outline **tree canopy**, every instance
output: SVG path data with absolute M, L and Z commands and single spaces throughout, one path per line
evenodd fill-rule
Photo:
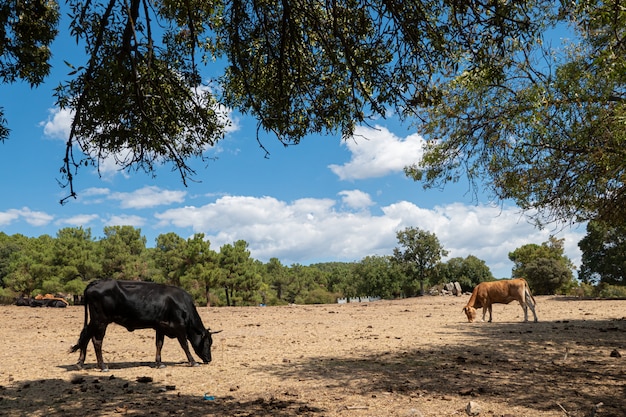
M 393 249 L 393 254 L 394 260 L 405 272 L 408 278 L 405 291 L 410 294 L 416 287 L 415 283 L 419 282 L 420 288 L 420 292 L 424 294 L 424 284 L 428 282 L 436 276 L 436 268 L 442 257 L 448 256 L 448 251 L 444 249 L 439 240 L 435 234 L 415 227 L 408 227 L 396 233 L 399 246 Z
M 613 224 L 622 224 L 626 216 L 625 158 L 626 124 L 626 42 L 626 9 L 615 1 L 577 1 L 568 3 L 562 2 L 560 10 L 553 9 L 548 21 L 567 23 L 573 31 L 572 42 L 558 49 L 538 38 L 529 44 L 512 36 L 507 40 L 516 45 L 514 54 L 503 54 L 492 68 L 468 68 L 455 74 L 440 86 L 440 96 L 435 105 L 427 108 L 428 118 L 425 131 L 433 142 L 422 163 L 407 169 L 408 174 L 432 187 L 467 174 L 471 181 L 484 180 L 495 197 L 502 199 L 512 199 L 522 208 L 533 211 L 538 224 L 555 221 L 577 222 L 597 218 Z
M 548 242 L 544 242 L 540 245 L 536 244 L 526 244 L 509 253 L 509 259 L 515 263 L 512 272 L 512 277 L 521 277 L 526 279 L 534 293 L 539 294 L 547 294 L 564 293 L 568 290 L 576 285 L 573 278 L 573 271 L 574 267 L 570 259 L 564 255 L 563 239 L 557 239 L 551 236 Z
M 204 157 L 204 151 L 222 138 L 229 122 L 221 112 L 226 107 L 255 116 L 260 132 L 270 132 L 286 145 L 296 144 L 311 133 L 352 134 L 356 125 L 393 114 L 419 125 L 430 144 L 423 159 L 406 169 L 407 174 L 430 188 L 467 176 L 476 188 L 484 184 L 496 199 L 513 199 L 521 208 L 536 210 L 538 223 L 555 220 L 580 221 L 597 217 L 615 224 L 626 219 L 625 152 L 626 10 L 616 1 L 581 0 L 557 3 L 545 0 L 489 1 L 297 0 L 250 2 L 241 0 L 185 1 L 115 0 L 68 0 L 69 31 L 85 52 L 85 62 L 69 62 L 69 76 L 56 90 L 57 104 L 74 115 L 61 170 L 72 197 L 74 176 L 79 167 L 112 158 L 123 168 L 154 172 L 156 165 L 171 164 L 185 182 L 193 173 L 188 159 Z M 50 45 L 57 33 L 59 6 L 55 0 L 3 0 L 0 6 L 0 82 L 25 81 L 39 85 L 49 72 Z M 572 30 L 572 41 L 562 46 L 548 43 L 548 32 L 556 27 Z M 202 78 L 202 63 L 210 65 L 218 74 L 210 79 Z M 8 138 L 8 123 L 0 112 L 0 140 Z
M 579 247 L 582 252 L 582 263 L 579 274 L 579 279 L 587 283 L 599 283 L 622 285 L 626 284 L 626 226 L 622 225 L 611 227 L 599 221 L 590 221 L 587 226 L 587 234 L 579 243 Z
M 482 282 L 491 281 L 495 279 L 489 268 L 484 261 L 472 255 L 468 255 L 466 258 L 456 257 L 449 259 L 447 262 L 439 264 L 437 273 L 439 281 L 444 283 L 458 281 L 464 291 L 471 291 L 477 285 Z

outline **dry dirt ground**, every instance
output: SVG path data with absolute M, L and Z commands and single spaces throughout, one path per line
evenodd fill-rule
M 402 300 L 339 305 L 223 308 L 198 308 L 205 325 L 224 332 L 214 335 L 213 363 L 196 367 L 186 367 L 184 353 L 175 340 L 167 339 L 163 350 L 164 369 L 154 369 L 154 332 L 150 330 L 130 332 L 111 324 L 104 342 L 104 357 L 111 370 L 103 373 L 96 369 L 93 347 L 89 345 L 85 370 L 76 369 L 77 354 L 67 352 L 77 340 L 83 324 L 83 306 L 63 309 L 0 306 L 0 416 L 121 416 L 125 415 L 250 416 L 327 416 L 350 417 L 381 416 L 465 416 L 469 401 L 479 406 L 480 416 L 626 416 L 626 300 L 608 301 L 537 297 L 539 323 L 522 323 L 522 309 L 516 304 L 494 306 L 494 323 L 467 323 L 461 309 L 469 297 L 424 297 Z

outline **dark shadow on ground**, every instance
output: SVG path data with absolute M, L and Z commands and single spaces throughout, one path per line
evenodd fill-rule
M 131 361 L 127 362 L 105 362 L 110 372 L 121 369 L 127 369 L 144 367 L 157 368 L 156 363 L 147 361 Z M 164 362 L 165 368 L 176 367 L 189 367 L 189 362 Z M 94 370 L 99 371 L 99 369 L 96 362 L 90 362 L 88 361 L 84 364 L 83 369 L 88 370 Z M 58 365 L 58 367 L 67 371 L 76 371 L 80 370 L 76 364 L 62 365 Z M 197 366 L 201 366 L 204 364 L 198 363 Z
M 468 337 L 460 344 L 416 349 L 403 352 L 373 355 L 351 359 L 327 357 L 307 358 L 280 366 L 266 367 L 262 371 L 276 374 L 282 378 L 311 379 L 321 381 L 332 389 L 348 391 L 367 396 L 388 392 L 411 395 L 487 397 L 541 411 L 567 410 L 570 416 L 589 416 L 594 405 L 602 403 L 597 416 L 626 417 L 626 358 L 610 356 L 613 350 L 626 350 L 626 320 L 598 321 L 573 320 L 571 321 L 528 323 L 459 323 L 459 329 Z
M 21 416 L 44 415 L 79 416 L 143 415 L 160 416 L 183 415 L 200 416 L 278 416 L 276 417 L 319 415 L 324 411 L 295 400 L 266 399 L 262 398 L 249 401 L 239 401 L 232 397 L 215 399 L 202 396 L 179 395 L 175 387 L 137 380 L 127 380 L 103 373 L 102 376 L 77 376 L 71 381 L 56 379 L 44 379 L 22 382 L 17 386 L 5 387 L 0 385 L 0 416 Z
M 607 301 L 619 301 L 626 300 L 626 298 L 622 297 L 606 298 L 597 297 L 583 296 L 555 296 L 549 300 L 560 301 L 569 301 L 567 302 L 576 301 L 596 301 L 600 302 Z

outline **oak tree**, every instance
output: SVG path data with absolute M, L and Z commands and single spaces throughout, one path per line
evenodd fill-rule
M 475 186 L 483 185 L 496 199 L 510 199 L 529 212 L 539 225 L 557 221 L 576 222 L 597 218 L 611 224 L 622 224 L 626 218 L 626 128 L 626 41 L 626 11 L 620 1 L 565 1 L 547 11 L 549 17 L 542 22 L 547 25 L 559 23 L 561 32 L 565 28 L 570 30 L 570 40 L 561 45 L 550 43 L 543 35 L 531 40 L 506 36 L 516 52 L 498 55 L 493 66 L 477 67 L 471 65 L 453 74 L 438 86 L 439 95 L 434 106 L 427 107 L 425 131 L 431 143 L 422 162 L 406 169 L 409 175 L 431 187 L 467 176 Z
M 424 284 L 434 277 L 436 267 L 439 263 L 442 257 L 447 256 L 448 251 L 443 248 L 435 234 L 415 227 L 408 227 L 396 233 L 399 247 L 394 248 L 393 253 L 394 259 L 403 269 L 409 282 L 405 286 L 408 291 L 413 291 L 416 287 L 415 283 L 419 282 L 420 292 L 424 294 Z
M 536 244 L 527 244 L 520 247 L 509 253 L 509 258 L 514 264 L 512 272 L 512 277 L 520 277 L 526 279 L 534 293 L 541 294 L 553 294 L 557 292 L 564 292 L 574 285 L 573 276 L 573 272 L 574 266 L 569 258 L 564 255 L 564 239 L 558 239 L 551 235 L 548 242 L 544 242 L 540 245 Z
M 223 137 L 228 124 L 224 107 L 256 117 L 261 147 L 264 132 L 269 132 L 286 145 L 296 144 L 312 133 L 351 135 L 356 125 L 393 114 L 419 125 L 430 144 L 423 159 L 406 168 L 406 173 L 430 188 L 468 177 L 477 194 L 484 187 L 497 199 L 510 199 L 533 215 L 538 224 L 556 220 L 581 221 L 596 218 L 617 225 L 626 218 L 625 155 L 626 11 L 619 1 L 478 0 L 437 2 L 396 0 L 290 0 L 254 2 L 242 0 L 160 0 L 68 0 L 69 32 L 85 52 L 84 60 L 69 63 L 71 72 L 56 90 L 57 105 L 74 113 L 61 172 L 69 189 L 68 196 L 75 196 L 74 177 L 80 167 L 114 159 L 120 168 L 154 173 L 156 166 L 170 163 L 185 183 L 194 173 L 189 160 L 205 157 L 205 151 Z M 0 6 L 0 82 L 26 81 L 37 86 L 49 71 L 50 45 L 57 32 L 60 11 L 56 0 L 4 0 Z M 550 33 L 565 29 L 572 35 L 561 44 L 549 42 Z M 0 139 L 8 137 L 8 127 L 0 112 Z M 204 75 L 202 64 L 209 64 L 209 76 Z
M 600 283 L 616 285 L 626 285 L 626 227 L 622 225 L 612 227 L 604 223 L 597 221 L 590 221 L 587 226 L 587 234 L 579 243 L 579 247 L 582 252 L 582 262 L 578 278 L 587 283 Z
M 73 180 L 78 168 L 113 158 L 122 169 L 142 169 L 153 173 L 157 164 L 172 164 L 184 181 L 193 173 L 188 159 L 199 157 L 222 137 L 228 122 L 219 111 L 225 106 L 255 116 L 261 132 L 271 132 L 286 145 L 298 143 L 310 133 L 340 133 L 347 138 L 358 124 L 394 113 L 403 118 L 423 115 L 423 109 L 441 102 L 441 83 L 464 71 L 487 74 L 496 73 L 508 57 L 535 43 L 538 36 L 555 17 L 554 3 L 544 0 L 441 2 L 387 0 L 355 1 L 290 0 L 255 2 L 240 0 L 164 0 L 156 2 L 148 0 L 69 0 L 67 4 L 68 30 L 85 52 L 84 60 L 69 63 L 68 79 L 56 88 L 57 105 L 74 113 L 62 171 L 74 197 Z M 41 44 L 43 53 L 36 60 L 38 67 L 46 69 L 50 44 L 58 21 L 58 6 L 54 0 L 4 0 L 7 5 L 37 5 L 37 20 L 14 14 L 3 18 L 8 34 L 25 41 L 16 45 L 20 53 Z M 7 66 L 7 81 L 27 65 L 19 60 L 15 66 Z M 211 65 L 211 79 L 202 76 L 201 62 Z M 40 28 L 29 37 L 22 36 L 21 26 Z M 6 47 L 0 51 L 4 63 L 13 56 Z

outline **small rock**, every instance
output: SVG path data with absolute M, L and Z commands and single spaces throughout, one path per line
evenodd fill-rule
M 470 416 L 475 416 L 479 415 L 481 411 L 479 404 L 473 401 L 471 401 L 467 404 L 466 409 L 466 413 Z
M 137 382 L 142 383 L 149 383 L 153 381 L 153 377 L 143 376 L 141 377 L 137 377 Z
M 620 352 L 616 349 L 615 349 L 611 351 L 610 356 L 611 357 L 613 357 L 620 358 L 621 356 Z
M 86 380 L 81 376 L 74 376 L 71 380 L 71 384 L 81 384 Z

